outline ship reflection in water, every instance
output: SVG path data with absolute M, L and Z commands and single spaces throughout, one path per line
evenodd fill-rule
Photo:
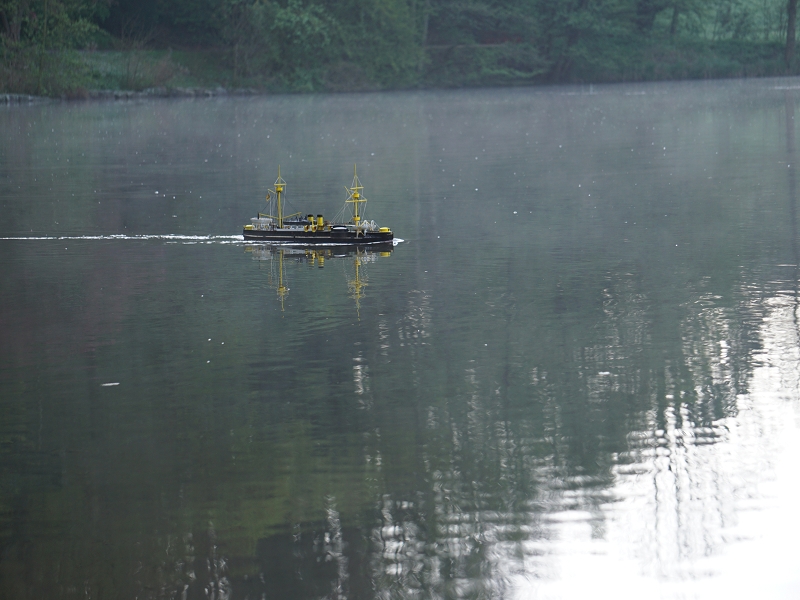
M 310 267 L 324 268 L 327 261 L 344 262 L 350 266 L 347 281 L 349 297 L 355 301 L 357 313 L 360 317 L 361 300 L 369 283 L 365 268 L 367 264 L 374 262 L 379 259 L 391 256 L 394 247 L 392 243 L 363 246 L 305 247 L 301 248 L 262 243 L 262 244 L 245 244 L 245 252 L 249 253 L 255 261 L 269 261 L 270 267 L 268 280 L 270 287 L 276 290 L 281 306 L 281 310 L 285 311 L 285 301 L 289 292 L 288 281 L 291 276 L 290 270 L 301 264 Z

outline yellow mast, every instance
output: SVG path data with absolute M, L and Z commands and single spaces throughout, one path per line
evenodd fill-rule
M 356 167 L 354 163 L 354 178 L 351 186 L 348 190 L 349 194 L 348 198 L 345 202 L 354 204 L 353 222 L 358 228 L 361 218 L 359 211 L 359 203 L 367 203 L 367 199 L 362 195 L 363 186 L 357 176 Z
M 278 167 L 278 177 L 275 183 L 275 190 L 277 198 L 277 212 L 278 228 L 283 228 L 283 218 L 282 211 L 281 196 L 285 189 L 286 183 L 281 177 L 280 172 L 280 164 Z
M 259 217 L 264 216 L 273 219 L 277 222 L 277 227 L 274 228 L 282 229 L 286 218 L 297 215 L 298 213 L 291 214 L 287 216 L 283 211 L 283 195 L 285 192 L 286 183 L 282 178 L 280 172 L 280 164 L 278 167 L 278 176 L 274 184 L 275 189 L 269 189 L 269 192 L 266 197 L 267 203 L 271 202 L 272 195 L 275 195 L 277 211 L 277 217 L 270 214 L 263 214 L 259 213 Z M 272 208 L 270 203 L 269 209 Z

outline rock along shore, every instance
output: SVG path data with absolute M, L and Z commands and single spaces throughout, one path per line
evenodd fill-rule
M 258 91 L 254 89 L 240 89 L 228 90 L 222 87 L 212 88 L 175 88 L 157 87 L 140 91 L 124 90 L 83 90 L 70 95 L 64 95 L 59 98 L 54 98 L 22 94 L 0 94 L 0 105 L 30 104 L 66 100 L 134 100 L 152 98 L 206 98 L 222 96 L 242 96 L 259 95 Z
M 47 102 L 51 101 L 52 99 L 44 97 L 21 94 L 0 94 L 0 105 L 7 104 L 5 105 L 22 104 L 29 104 Z

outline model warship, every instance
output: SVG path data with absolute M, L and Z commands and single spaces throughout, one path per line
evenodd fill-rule
M 293 245 L 343 245 L 392 244 L 393 234 L 389 227 L 380 227 L 373 221 L 364 219 L 364 210 L 367 199 L 363 194 L 363 189 L 354 164 L 354 174 L 352 184 L 347 190 L 347 197 L 343 208 L 337 217 L 329 221 L 322 215 L 296 213 L 285 215 L 286 202 L 285 197 L 287 183 L 280 177 L 280 166 L 274 188 L 267 194 L 268 214 L 258 213 L 243 230 L 244 240 Z

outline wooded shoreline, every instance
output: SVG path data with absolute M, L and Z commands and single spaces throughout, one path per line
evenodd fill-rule
M 796 0 L 454 0 L 203 0 L 0 0 L 0 92 L 73 99 L 138 95 L 213 95 L 215 90 L 246 90 L 250 93 L 331 92 L 644 81 L 799 75 L 795 38 Z

